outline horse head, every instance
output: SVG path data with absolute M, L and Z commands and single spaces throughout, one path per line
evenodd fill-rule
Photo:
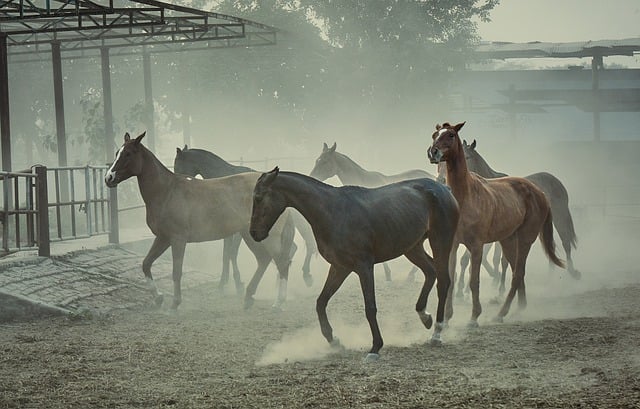
M 176 147 L 176 155 L 174 159 L 174 173 L 187 176 L 194 177 L 199 174 L 201 174 L 198 164 L 195 160 L 189 158 L 195 155 L 189 153 L 191 152 L 186 144 L 183 149 Z
M 461 154 L 462 146 L 458 132 L 464 126 L 465 122 L 463 122 L 453 126 L 448 123 L 441 124 L 436 125 L 436 130 L 432 135 L 433 143 L 427 150 L 427 155 L 431 163 L 436 164 L 442 162 L 446 162 Z
M 105 176 L 105 182 L 108 187 L 112 188 L 116 186 L 121 182 L 133 176 L 138 176 L 142 172 L 143 158 L 143 148 L 141 141 L 147 132 L 144 132 L 133 140 L 127 132 L 124 137 L 124 143 L 116 153 L 114 161 L 109 168 Z
M 333 146 L 329 148 L 325 142 L 323 145 L 323 150 L 321 154 L 317 159 L 314 167 L 310 173 L 310 176 L 319 180 L 323 181 L 331 177 L 336 175 L 338 171 L 338 166 L 336 162 L 336 150 L 337 144 L 334 142 Z
M 284 211 L 286 207 L 284 196 L 274 188 L 273 190 L 273 184 L 278 176 L 279 172 L 279 168 L 275 167 L 272 171 L 262 174 L 258 179 L 254 188 L 252 212 L 250 224 L 250 234 L 255 241 L 259 242 L 267 238 L 271 229 L 279 217 Z

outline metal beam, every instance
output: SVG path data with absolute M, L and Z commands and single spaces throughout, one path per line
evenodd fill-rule
M 146 127 L 146 143 L 150 150 L 155 153 L 155 148 L 156 138 L 154 116 L 154 105 L 152 87 L 151 64 L 150 55 L 146 50 L 143 53 L 143 65 L 144 87 L 144 92 L 145 98 L 144 102 L 145 106 L 145 116 L 144 120 Z
M 104 117 L 105 132 L 104 139 L 104 145 L 105 163 L 109 163 L 115 149 L 114 142 L 113 119 L 111 81 L 110 69 L 109 48 L 105 47 L 101 49 L 101 67 L 102 73 L 103 95 Z
M 62 70 L 60 44 L 59 42 L 54 42 L 51 44 L 52 54 L 53 76 L 56 128 L 57 143 L 58 159 L 58 166 L 67 166 L 67 152 L 65 118 L 64 106 Z
M 2 171 L 11 171 L 11 148 L 10 125 L 9 98 L 8 63 L 8 59 L 7 34 L 0 32 L 0 144 L 2 151 Z

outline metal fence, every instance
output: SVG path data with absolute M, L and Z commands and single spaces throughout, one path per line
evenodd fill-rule
M 1 249 L 0 256 L 19 250 L 38 248 L 40 255 L 49 256 L 49 245 L 48 228 L 41 228 L 48 225 L 46 178 L 46 168 L 39 166 L 35 166 L 31 169 L 17 172 L 0 172 L 0 180 L 2 187 L 0 194 L 2 205 L 0 209 Z
M 84 238 L 109 233 L 109 242 L 117 242 L 117 198 L 115 190 L 109 190 L 103 182 L 107 166 L 64 167 L 50 168 L 35 165 L 32 169 L 19 172 L 0 172 L 2 209 L 0 207 L 0 221 L 2 250 L 0 256 L 21 250 L 37 249 L 40 256 L 50 256 L 50 242 Z

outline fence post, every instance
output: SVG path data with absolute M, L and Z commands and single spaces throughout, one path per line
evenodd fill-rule
M 45 166 L 35 166 L 36 178 L 36 199 L 38 219 L 37 229 L 38 239 L 38 256 L 49 257 L 50 255 L 50 238 L 49 229 L 48 200 L 47 169 Z
M 118 208 L 117 187 L 112 188 L 108 189 L 109 201 L 109 218 L 110 222 L 109 239 L 109 244 L 119 244 L 119 231 Z

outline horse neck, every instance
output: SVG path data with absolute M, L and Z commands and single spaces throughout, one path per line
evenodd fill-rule
M 338 189 L 310 177 L 303 175 L 285 172 L 281 172 L 276 179 L 274 183 L 274 188 L 283 193 L 285 198 L 287 207 L 294 207 L 308 221 L 316 235 L 322 235 L 322 231 L 318 230 L 321 226 L 330 226 L 332 217 L 330 206 L 328 206 Z
M 471 181 L 471 177 L 468 168 L 462 149 L 462 145 L 460 143 L 459 150 L 459 154 L 452 158 L 446 162 L 446 181 L 458 203 L 462 205 L 469 193 L 469 189 Z
M 364 169 L 349 157 L 340 153 L 336 153 L 335 157 L 336 157 L 337 170 L 336 174 L 344 186 L 345 185 L 355 185 L 366 186 L 371 172 Z
M 160 196 L 165 196 L 169 192 L 169 188 L 175 179 L 175 175 L 158 160 L 153 153 L 141 145 L 143 152 L 143 161 L 142 172 L 137 176 L 139 188 L 143 199 L 146 204 L 150 204 L 157 203 L 156 197 Z
M 493 170 L 490 166 L 482 156 L 476 152 L 473 156 L 475 157 L 473 162 L 474 166 L 473 165 L 470 170 L 485 178 L 493 178 L 505 176 L 505 174 Z
M 214 154 L 202 151 L 204 152 L 196 154 L 201 157 L 195 160 L 205 164 L 200 170 L 203 178 L 210 178 L 227 176 L 239 173 L 235 168 L 235 166 L 227 162 L 223 159 Z

